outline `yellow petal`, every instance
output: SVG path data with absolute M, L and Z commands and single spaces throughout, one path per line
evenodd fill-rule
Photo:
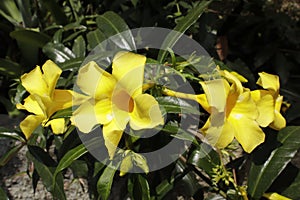
M 20 104 L 18 104 L 16 105 L 17 109 L 23 109 L 27 110 L 27 111 L 37 115 L 46 116 L 46 114 L 41 106 L 34 95 L 29 95 L 24 101 L 24 105 Z
M 257 119 L 256 120 L 260 126 L 265 127 L 267 127 L 274 119 L 274 101 L 273 96 L 269 93 L 263 94 L 265 95 L 260 94 L 263 92 L 265 93 L 265 91 L 261 90 L 254 90 L 256 91 L 251 91 L 251 96 L 254 100 L 256 103 L 259 114 Z
M 50 60 L 49 60 L 45 62 L 45 63 L 42 67 L 44 74 L 43 73 L 44 80 L 47 84 L 48 88 L 48 95 L 52 97 L 54 89 L 55 89 L 57 81 L 58 80 L 60 75 L 61 75 L 62 71 L 55 63 Z
M 48 108 L 48 115 L 50 116 L 56 112 L 57 111 L 71 107 L 73 105 L 77 105 L 75 104 L 73 102 L 73 96 L 75 95 L 80 96 L 78 95 L 83 96 L 83 95 L 78 94 L 70 90 L 61 90 L 58 89 L 54 90 L 52 102 L 47 106 Z M 76 103 L 79 104 L 78 100 Z
M 164 120 L 161 113 L 158 102 L 156 101 L 154 97 L 148 94 L 139 94 L 134 100 L 134 108 L 132 113 L 130 113 L 130 125 L 133 129 L 138 130 L 146 128 L 152 128 L 164 123 Z
M 98 124 L 95 112 L 94 111 L 94 103 L 90 101 L 87 101 L 82 104 L 73 112 L 73 116 L 71 118 L 72 124 L 74 124 L 81 132 L 85 133 L 89 133 L 94 127 L 94 126 Z
M 229 90 L 229 86 L 228 82 L 223 79 L 217 79 L 213 80 L 203 82 L 200 82 L 201 85 L 205 93 L 207 101 L 209 105 L 209 107 L 212 107 L 216 108 L 219 112 L 223 112 L 225 109 L 226 104 L 227 94 Z M 208 110 L 207 106 L 208 106 L 203 97 L 204 96 L 197 96 L 197 98 L 198 101 L 205 110 Z
M 259 113 L 258 112 L 257 107 L 251 96 L 249 91 L 248 91 L 246 92 L 245 92 L 239 96 L 236 103 L 234 107 L 229 115 L 237 119 L 238 119 L 244 116 L 250 119 L 256 120 L 258 116 Z
M 249 153 L 253 151 L 258 145 L 264 142 L 265 136 L 264 132 L 263 132 L 256 121 L 250 118 L 249 118 L 245 115 L 239 115 L 241 116 L 234 115 L 230 115 L 228 119 L 227 119 L 230 124 L 231 124 L 234 135 L 237 140 L 241 145 L 246 152 Z
M 226 70 L 222 71 L 221 73 L 229 82 L 233 84 L 234 90 L 239 94 L 241 94 L 243 92 L 243 88 L 241 83 L 239 79 L 237 77 Z
M 210 113 L 210 106 L 207 99 L 205 94 L 199 94 L 201 95 L 196 95 L 197 101 L 202 107 L 204 109 L 208 112 Z
M 120 52 L 115 55 L 115 56 L 113 60 L 112 68 L 113 68 L 112 74 L 118 81 L 118 83 L 124 86 L 129 94 L 135 96 L 134 93 L 137 95 L 142 93 L 142 88 L 144 76 L 144 68 L 146 60 L 145 56 L 129 52 Z
M 78 75 L 77 82 L 76 82 L 80 89 L 85 93 L 95 98 L 96 99 L 100 99 L 105 98 L 110 96 L 115 86 L 116 82 L 116 80 L 112 77 L 113 76 L 102 69 L 93 61 L 91 61 L 80 69 Z
M 212 145 L 218 148 L 224 148 L 230 144 L 234 138 L 234 133 L 230 124 L 226 120 L 225 122 L 218 126 L 213 126 L 211 123 L 211 116 L 201 130 L 205 132 L 205 137 L 211 145 Z
M 105 143 L 106 148 L 107 148 L 110 159 L 113 159 L 114 155 L 118 145 L 124 131 L 119 129 L 119 125 L 115 123 L 115 121 L 114 120 L 109 123 L 110 124 L 103 125 L 103 135 Z
M 281 115 L 280 111 L 283 99 L 283 96 L 279 96 L 276 100 L 275 105 L 275 113 L 274 120 L 270 125 L 270 127 L 276 130 L 279 130 L 285 127 L 286 126 L 286 122 L 285 118 Z
M 238 77 L 238 80 L 244 83 L 248 82 L 248 80 L 244 77 L 238 73 L 234 71 L 231 71 L 233 72 L 229 72 L 236 77 L 237 79 Z
M 33 115 L 29 115 L 20 123 L 20 127 L 26 138 L 26 139 L 30 139 L 29 138 L 33 132 L 42 122 L 46 118 L 43 116 Z
M 279 90 L 280 85 L 279 81 L 279 77 L 276 75 L 269 74 L 265 72 L 260 72 L 262 73 L 258 73 L 260 77 L 257 82 L 257 84 L 264 88 L 264 89 L 268 89 L 273 91 L 276 92 Z
M 22 84 L 27 91 L 31 94 L 36 94 L 43 97 L 44 96 L 49 96 L 49 92 L 48 87 L 43 77 L 43 75 L 39 66 L 37 66 L 37 67 L 28 73 L 24 73 L 26 74 L 22 75 L 21 80 Z
M 66 129 L 65 126 L 65 119 L 63 118 L 59 118 L 51 120 L 47 123 L 47 125 L 46 126 L 50 125 L 54 134 L 60 134 L 64 133 Z
M 96 115 L 98 123 L 102 124 L 106 124 L 110 122 L 111 122 L 114 117 L 112 111 L 112 101 L 111 103 L 110 99 L 104 99 L 102 100 L 97 102 L 94 108 L 95 110 Z

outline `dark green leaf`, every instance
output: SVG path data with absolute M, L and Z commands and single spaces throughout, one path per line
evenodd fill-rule
M 76 58 L 68 60 L 63 63 L 60 64 L 61 69 L 64 70 L 68 70 L 72 71 L 77 72 L 81 65 L 84 59 L 85 58 L 80 57 L 82 58 Z
M 23 138 L 18 134 L 14 132 L 11 131 L 11 130 L 1 127 L 0 128 L 0 139 L 1 137 L 17 140 L 23 142 L 25 142 L 24 138 Z
M 53 183 L 57 182 L 55 181 L 57 174 L 61 172 L 63 170 L 70 166 L 73 162 L 74 161 L 81 157 L 83 155 L 88 152 L 84 144 L 82 144 L 74 148 L 67 152 L 59 162 L 59 163 L 54 173 L 53 178 Z
M 111 164 L 108 166 L 107 166 L 98 180 L 97 185 L 97 190 L 100 195 L 101 196 L 103 200 L 107 200 L 108 199 L 111 192 L 111 188 L 114 178 L 115 172 L 116 174 L 116 170 L 115 168 L 111 166 Z
M 0 14 L 7 19 L 7 20 L 16 25 L 22 21 L 21 13 L 19 11 L 15 2 L 10 0 L 3 0 L 1 1 L 0 2 Z
M 61 174 L 59 174 L 58 179 L 57 177 L 54 187 L 54 189 L 52 184 L 54 167 L 51 167 L 47 164 L 43 162 L 42 161 L 41 157 L 38 152 L 35 152 L 33 151 L 37 149 L 35 148 L 34 148 L 30 150 L 32 151 L 27 152 L 27 156 L 34 164 L 34 166 L 36 170 L 41 178 L 47 190 L 52 193 L 53 197 L 62 200 L 66 199 L 66 197 L 64 191 L 63 182 L 63 178 Z M 34 153 L 35 155 L 31 154 Z
M 31 5 L 30 0 L 18 0 L 16 1 L 20 10 L 21 16 L 22 14 L 23 23 L 24 27 L 33 27 L 33 20 L 31 12 Z
M 103 41 L 106 39 L 106 38 L 103 32 L 102 33 L 99 29 L 95 29 L 97 30 L 91 31 L 86 35 L 88 43 L 89 50 L 92 50 L 93 49 Z
M 282 145 L 274 150 L 273 150 L 271 154 L 268 158 L 264 163 L 255 163 L 255 159 L 251 164 L 249 173 L 248 186 L 248 193 L 254 198 L 260 198 L 263 194 L 269 187 L 276 178 L 282 171 L 294 156 L 300 147 L 300 141 L 299 137 L 300 131 L 300 126 L 291 126 L 283 129 L 278 133 L 277 139 Z
M 149 200 L 150 198 L 150 190 L 149 185 L 147 179 L 143 176 L 139 174 L 135 174 L 134 176 L 133 183 L 133 199 L 136 200 L 142 199 L 145 200 Z
M 64 44 L 58 43 L 47 43 L 43 48 L 43 52 L 51 59 L 55 62 L 58 63 L 62 63 L 68 60 L 70 60 L 75 57 L 74 53 L 68 48 L 63 45 Z
M 186 101 L 182 99 L 174 97 L 166 96 L 168 97 L 158 97 L 156 98 L 160 106 L 162 106 L 167 113 L 171 113 L 186 114 L 184 113 L 199 115 L 201 114 L 198 107 L 196 108 L 190 104 Z M 165 112 L 164 114 L 166 114 Z
M 74 53 L 76 57 L 84 57 L 86 52 L 86 46 L 84 38 L 81 36 L 77 37 L 74 41 L 74 42 L 72 50 Z
M 195 138 L 193 134 L 186 131 L 186 130 L 179 128 L 178 124 L 175 124 L 169 123 L 165 125 L 162 129 L 162 131 L 164 131 L 171 134 L 172 137 L 177 138 L 183 140 L 189 141 L 191 142 L 195 142 Z
M 198 167 L 201 169 L 202 169 L 209 175 L 213 175 L 213 173 L 212 169 L 214 168 L 221 163 L 220 161 L 219 154 L 209 145 L 205 143 L 201 143 L 196 149 L 192 151 L 188 159 L 188 163 L 189 163 Z
M 68 109 L 61 110 L 55 113 L 51 118 L 51 119 L 62 118 L 68 118 L 72 116 L 72 108 L 66 108 Z
M 134 39 L 131 32 L 128 30 L 130 30 L 126 23 L 120 16 L 115 13 L 111 11 L 109 11 L 99 16 L 96 20 L 98 28 L 105 34 L 107 38 L 114 36 L 113 38 L 113 42 L 119 47 L 123 49 L 130 50 L 134 50 L 136 49 Z
M 51 39 L 49 36 L 43 33 L 30 30 L 24 29 L 19 29 L 21 30 L 16 30 L 10 33 L 10 36 L 18 41 L 28 45 L 34 46 L 40 48 L 41 48 L 48 43 Z
M 293 199 L 300 199 L 300 190 L 299 192 L 300 184 L 300 173 L 298 170 L 298 174 L 295 178 L 292 184 L 286 189 L 282 192 L 282 195 L 286 196 Z
M 3 155 L 2 156 L 0 159 L 0 167 L 4 166 L 8 162 L 16 155 L 23 146 L 25 144 L 20 143 L 22 144 L 19 144 L 13 147 Z
M 163 63 L 166 56 L 168 52 L 163 49 L 165 49 L 169 48 L 173 49 L 172 48 L 178 40 L 188 28 L 194 24 L 199 18 L 206 8 L 211 2 L 212 1 L 203 1 L 197 5 L 192 9 L 189 12 L 184 18 L 180 20 L 173 30 L 175 31 L 173 32 L 172 32 L 168 35 L 163 43 L 161 48 L 162 50 L 159 51 L 158 60 L 161 63 Z

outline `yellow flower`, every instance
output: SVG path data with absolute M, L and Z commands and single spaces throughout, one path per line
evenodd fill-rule
M 286 121 L 284 117 L 280 114 L 281 107 L 283 100 L 283 96 L 279 95 L 279 89 L 280 85 L 278 76 L 262 72 L 263 73 L 259 73 L 260 78 L 258 79 L 257 84 L 264 88 L 266 90 L 256 90 L 251 92 L 251 94 L 253 98 L 257 103 L 260 114 L 259 121 L 264 121 L 264 125 L 267 126 L 269 125 L 272 128 L 276 130 L 280 130 L 286 126 Z M 266 112 L 266 109 L 270 109 L 273 111 L 269 112 Z
M 96 124 L 103 124 L 103 137 L 111 160 L 115 153 L 117 146 L 128 123 L 132 129 L 137 130 L 148 128 L 152 128 L 164 122 L 158 103 L 152 95 L 142 93 L 142 89 L 144 74 L 144 68 L 146 60 L 144 56 L 128 52 L 119 52 L 114 57 L 112 65 L 112 75 L 101 69 L 94 61 L 90 62 L 79 70 L 77 84 L 81 90 L 92 98 L 78 107 L 73 114 L 72 121 L 82 132 L 87 133 L 91 131 Z
M 19 125 L 27 140 L 31 136 L 32 132 L 41 124 L 46 127 L 50 125 L 53 131 L 53 133 L 58 134 L 63 133 L 65 129 L 65 122 L 64 118 L 61 118 L 49 120 L 49 119 L 56 111 L 67 108 L 72 106 L 72 102 L 73 92 L 69 90 L 65 90 L 55 89 L 56 84 L 59 77 L 62 71 L 56 64 L 49 60 L 42 66 L 43 74 L 42 72 L 39 66 L 38 66 L 30 72 L 25 74 L 21 78 L 21 82 L 24 88 L 28 91 L 30 95 L 24 100 L 24 104 L 16 104 L 17 108 L 26 110 L 32 114 L 27 116 Z
M 211 115 L 205 124 L 201 129 L 210 143 L 219 148 L 223 148 L 230 144 L 234 138 L 239 142 L 245 151 L 249 153 L 256 147 L 264 141 L 265 136 L 256 120 L 258 116 L 258 111 L 255 103 L 252 99 L 249 90 L 243 88 L 241 83 L 237 77 L 225 70 L 221 73 L 228 81 L 224 79 L 219 79 L 202 82 L 201 83 L 204 90 L 205 94 L 197 95 L 197 100 Z

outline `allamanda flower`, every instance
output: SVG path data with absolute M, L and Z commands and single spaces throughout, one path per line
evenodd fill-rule
M 258 116 L 258 111 L 255 102 L 253 101 L 249 90 L 243 88 L 241 82 L 232 74 L 225 70 L 222 73 L 227 80 L 223 79 L 219 79 L 202 82 L 201 83 L 205 93 L 201 95 L 197 95 L 197 100 L 202 106 L 205 109 L 211 114 L 205 125 L 201 129 L 210 143 L 219 148 L 223 148 L 230 144 L 234 138 L 239 142 L 245 151 L 249 153 L 257 146 L 263 142 L 265 137 L 264 133 L 256 120 Z
M 78 87 L 87 95 L 92 98 L 81 105 L 75 110 L 71 119 L 74 124 L 78 127 L 80 131 L 87 133 L 91 131 L 96 124 L 103 124 L 103 137 L 111 160 L 115 153 L 117 146 L 128 123 L 132 129 L 136 130 L 155 127 L 164 122 L 158 103 L 152 95 L 142 93 L 142 89 L 144 74 L 144 68 L 146 60 L 145 56 L 140 55 L 129 52 L 120 52 L 115 55 L 112 64 L 112 75 L 101 69 L 94 61 L 90 62 L 79 70 L 77 82 Z
M 279 95 L 279 89 L 280 85 L 278 76 L 266 73 L 267 72 L 261 72 L 263 73 L 259 73 L 260 78 L 258 79 L 257 84 L 264 88 L 266 90 L 256 90 L 251 92 L 252 98 L 254 99 L 258 106 L 258 108 L 260 112 L 259 120 L 264 121 L 265 126 L 269 126 L 268 125 L 272 128 L 276 130 L 280 130 L 286 126 L 286 122 L 285 118 L 281 115 L 280 111 L 283 100 L 283 96 Z M 265 112 L 265 108 L 269 108 L 270 106 L 273 112 Z M 270 103 L 266 103 L 266 102 L 271 102 L 271 105 Z M 263 100 L 268 99 L 268 101 Z
M 56 64 L 49 60 L 42 66 L 42 72 L 39 66 L 34 69 L 28 73 L 24 74 L 21 78 L 21 82 L 24 88 L 28 91 L 30 95 L 24 100 L 24 104 L 16 104 L 17 108 L 26 110 L 32 114 L 28 115 L 20 124 L 21 129 L 27 139 L 31 136 L 32 132 L 41 124 L 41 125 L 46 127 L 50 125 L 53 131 L 53 133 L 58 134 L 63 133 L 65 129 L 65 118 L 60 118 L 49 120 L 54 113 L 58 111 L 72 106 L 72 99 L 74 92 L 69 90 L 65 90 L 55 89 L 57 81 L 62 71 Z

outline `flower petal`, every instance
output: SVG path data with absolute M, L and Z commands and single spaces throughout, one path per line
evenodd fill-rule
M 110 159 L 113 159 L 113 157 L 117 148 L 118 145 L 123 133 L 123 130 L 120 130 L 118 124 L 115 123 L 115 121 L 111 121 L 110 123 L 103 126 L 103 135 L 105 143 L 106 148 L 107 148 Z
M 258 117 L 256 120 L 260 126 L 265 127 L 267 127 L 274 119 L 274 101 L 273 97 L 269 92 L 262 90 L 254 90 L 256 91 L 251 91 L 251 96 L 256 103 L 257 108 L 259 113 Z
M 255 120 L 249 118 L 244 115 L 242 115 L 237 118 L 237 117 L 233 115 L 234 116 L 229 116 L 228 121 L 232 126 L 232 131 L 234 131 L 234 135 L 237 140 L 241 145 L 246 152 L 249 153 L 253 151 L 259 144 L 263 143 L 265 138 L 265 134 L 264 133 Z
M 119 84 L 126 88 L 126 89 L 129 94 L 130 95 L 134 97 L 134 93 L 137 95 L 142 93 L 142 88 L 144 76 L 144 68 L 146 60 L 145 56 L 129 52 L 120 52 L 115 55 L 115 56 L 113 60 L 112 69 L 113 67 L 112 75 L 117 79 Z
M 213 126 L 211 122 L 211 116 L 207 121 L 206 123 L 201 130 L 204 131 L 205 135 L 205 137 L 211 145 L 212 145 L 218 148 L 224 148 L 230 144 L 233 140 L 234 138 L 234 134 L 231 124 L 226 121 L 222 124 L 218 126 Z
M 225 110 L 226 102 L 227 95 L 229 90 L 229 86 L 228 82 L 223 79 L 217 79 L 208 81 L 202 82 L 199 83 L 201 84 L 206 96 L 207 102 L 206 104 L 205 99 L 200 95 L 196 96 L 198 101 L 204 109 L 208 111 L 208 107 L 207 103 L 209 104 L 209 107 L 213 107 L 219 111 L 219 112 L 223 112 Z
M 230 116 L 238 120 L 243 116 L 245 116 L 250 119 L 256 120 L 258 116 L 259 113 L 258 112 L 257 107 L 251 96 L 249 91 L 248 91 L 246 92 L 245 92 L 239 96 L 235 105 L 229 115 Z
M 60 134 L 64 133 L 66 129 L 65 124 L 65 119 L 63 118 L 59 118 L 51 120 L 46 124 L 46 126 L 50 125 L 54 134 Z
M 43 75 L 39 66 L 37 66 L 37 67 L 28 73 L 25 73 L 25 74 L 21 76 L 21 81 L 24 88 L 31 94 L 36 94 L 43 97 L 44 96 L 49 96 L 49 90 L 47 84 L 44 79 L 43 76 Z
M 102 124 L 106 124 L 110 122 L 111 122 L 114 117 L 112 113 L 112 104 L 111 100 L 107 98 L 97 102 L 94 108 L 95 110 L 96 116 L 98 123 Z
M 60 75 L 61 75 L 62 71 L 55 63 L 50 60 L 49 60 L 45 62 L 45 63 L 42 67 L 44 74 L 43 73 L 44 80 L 47 84 L 48 88 L 48 94 L 51 98 L 52 97 L 54 89 L 55 89 L 57 81 L 58 80 Z
M 116 82 L 116 80 L 112 77 L 113 76 L 102 69 L 93 61 L 91 61 L 80 69 L 78 74 L 77 83 L 77 84 L 82 91 L 87 94 L 95 98 L 96 99 L 102 99 L 110 96 L 115 86 Z
M 42 122 L 45 118 L 44 116 L 34 115 L 29 115 L 20 123 L 20 127 L 26 138 L 26 139 L 30 139 L 29 138 L 33 132 Z
M 46 116 L 46 114 L 43 109 L 44 106 L 41 107 L 41 106 L 34 95 L 29 95 L 24 101 L 24 105 L 20 104 L 18 104 L 16 105 L 17 109 L 23 109 L 27 110 L 27 111 L 37 115 Z
M 265 72 L 260 72 L 262 73 L 258 73 L 260 77 L 257 82 L 257 84 L 264 88 L 264 89 L 268 89 L 273 91 L 276 92 L 279 90 L 280 85 L 279 81 L 279 77 L 276 75 L 269 74 Z
M 276 98 L 275 107 L 275 113 L 274 120 L 270 125 L 270 127 L 276 130 L 279 130 L 285 127 L 286 126 L 286 122 L 285 118 L 281 115 L 280 111 L 283 99 L 283 96 L 278 96 L 277 100 Z
M 139 94 L 134 100 L 134 107 L 133 112 L 129 114 L 130 116 L 130 125 L 133 129 L 138 130 L 148 128 L 152 128 L 164 123 L 164 120 L 161 113 L 158 102 L 156 101 L 154 97 L 148 94 Z
M 85 133 L 89 133 L 94 127 L 94 126 L 98 124 L 95 112 L 94 111 L 94 105 L 91 101 L 87 101 L 82 104 L 73 112 L 73 116 L 71 118 L 72 124 L 74 124 L 81 132 Z

